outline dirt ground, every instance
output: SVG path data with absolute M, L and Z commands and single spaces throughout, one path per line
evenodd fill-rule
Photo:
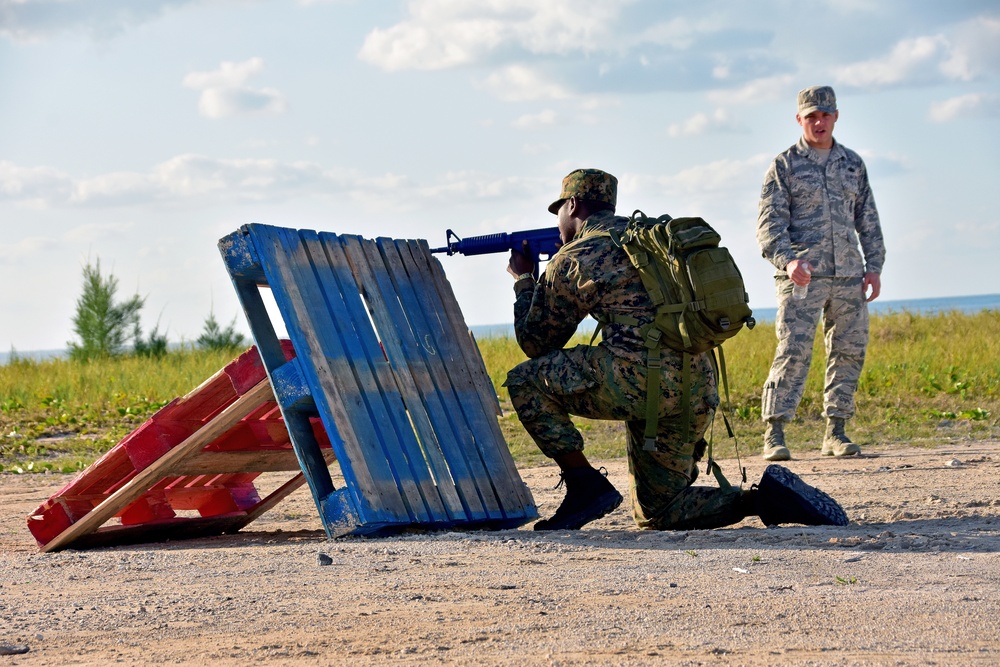
M 1000 665 L 1000 442 L 966 442 L 926 448 L 869 448 L 866 456 L 841 461 L 803 453 L 789 467 L 842 502 L 852 521 L 847 527 L 764 527 L 754 518 L 728 529 L 666 533 L 637 531 L 625 506 L 578 532 L 534 533 L 530 527 L 494 532 L 449 532 L 327 541 L 308 490 L 301 489 L 238 535 L 41 555 L 25 526 L 25 516 L 69 479 L 59 475 L 0 475 L 0 665 L 212 664 L 326 665 L 437 664 L 476 665 Z M 521 470 L 544 517 L 562 500 L 554 467 Z M 625 462 L 603 462 L 618 489 L 627 490 Z M 758 479 L 766 463 L 756 456 L 744 459 L 750 482 Z M 737 476 L 735 460 L 722 466 L 731 480 Z

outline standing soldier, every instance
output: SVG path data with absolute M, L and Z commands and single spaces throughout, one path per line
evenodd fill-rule
M 797 143 L 776 157 L 766 173 L 761 194 L 756 237 L 764 257 L 776 267 L 777 314 L 776 331 L 778 342 L 774 360 L 762 393 L 762 418 L 766 423 L 763 458 L 770 461 L 790 460 L 782 426 L 795 417 L 810 366 L 816 327 L 822 314 L 827 362 L 823 407 L 827 423 L 821 451 L 823 455 L 842 456 L 860 454 L 860 448 L 845 434 L 845 422 L 855 414 L 854 397 L 865 357 L 869 333 L 868 303 L 878 297 L 885 252 L 882 232 L 865 165 L 859 155 L 835 141 L 832 132 L 839 116 L 834 90 L 826 85 L 800 90 L 796 118 L 804 133 Z
M 846 525 L 848 519 L 836 501 L 778 465 L 770 465 L 752 490 L 691 485 L 698 475 L 697 463 L 706 450 L 703 435 L 719 402 L 709 357 L 705 353 L 691 358 L 690 425 L 685 417 L 682 399 L 682 353 L 665 347 L 660 350 L 660 409 L 654 449 L 645 451 L 647 349 L 644 335 L 654 320 L 655 310 L 638 273 L 621 247 L 614 245 L 608 230 L 623 231 L 629 219 L 614 215 L 617 195 L 617 178 L 596 169 L 577 169 L 564 178 L 559 198 L 548 209 L 557 215 L 562 245 L 536 283 L 532 258 L 512 251 L 507 271 L 515 277 L 515 330 L 518 343 L 529 359 L 510 370 L 505 383 L 520 421 L 542 452 L 558 464 L 567 494 L 554 515 L 535 524 L 535 530 L 574 530 L 613 511 L 623 500 L 621 493 L 585 458 L 583 438 L 569 416 L 625 421 L 633 517 L 640 528 L 666 530 L 713 528 L 735 523 L 748 516 L 759 516 L 765 524 L 793 523 Z M 597 346 L 579 345 L 563 349 L 588 314 L 601 322 L 602 341 Z

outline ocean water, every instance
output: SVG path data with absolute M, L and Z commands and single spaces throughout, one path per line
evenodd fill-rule
M 985 310 L 1000 310 L 1000 294 L 900 300 L 877 300 L 869 304 L 872 314 L 883 314 L 895 312 L 910 312 L 918 314 L 935 314 L 941 312 L 957 311 L 972 314 Z M 514 335 L 512 322 L 487 325 L 474 325 L 470 327 L 474 335 L 479 338 Z M 66 356 L 66 349 L 49 350 L 16 351 L 18 357 L 38 360 Z M 754 308 L 753 313 L 758 322 L 773 322 L 776 315 L 776 308 Z M 589 318 L 578 327 L 579 332 L 593 332 L 595 321 Z M 0 365 L 6 364 L 11 356 L 11 352 L 0 352 Z
M 877 300 L 869 304 L 870 312 L 874 314 L 886 314 L 898 312 L 908 312 L 927 315 L 955 311 L 973 314 L 986 310 L 1000 310 L 1000 294 L 898 300 Z M 513 324 L 475 325 L 469 327 L 477 338 L 495 336 L 513 336 Z M 758 322 L 773 322 L 776 316 L 777 308 L 753 308 L 753 315 Z M 593 332 L 595 321 L 588 318 L 578 328 L 579 332 Z

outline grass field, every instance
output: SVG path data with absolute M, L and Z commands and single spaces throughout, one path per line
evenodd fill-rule
M 975 315 L 956 313 L 920 316 L 904 312 L 873 317 L 868 357 L 857 394 L 857 417 L 849 423 L 849 433 L 864 446 L 901 442 L 932 444 L 947 440 L 1000 438 L 1000 311 L 985 311 Z M 159 359 L 128 357 L 91 362 L 15 360 L 0 368 L 0 472 L 72 471 L 83 469 L 167 402 L 191 390 L 231 360 L 237 353 L 179 350 Z M 775 347 L 774 325 L 761 324 L 729 341 L 725 347 L 734 422 L 742 455 L 758 453 L 761 433 L 759 397 Z M 501 386 L 508 370 L 525 358 L 511 337 L 495 337 L 478 341 L 488 370 L 505 411 L 500 423 L 516 461 L 524 466 L 542 460 L 510 408 L 506 390 Z M 823 340 L 817 336 L 813 365 L 797 420 L 785 431 L 793 448 L 819 447 L 822 433 Z M 592 459 L 613 458 L 624 454 L 624 434 L 620 424 L 579 420 Z M 718 420 L 714 432 L 715 449 L 720 456 L 732 455 L 733 445 Z

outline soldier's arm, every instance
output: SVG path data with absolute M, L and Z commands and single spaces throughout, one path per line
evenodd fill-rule
M 860 191 L 855 206 L 855 226 L 864 256 L 866 265 L 865 270 L 866 274 L 880 274 L 884 265 L 885 253 L 884 240 L 878 213 L 872 193 L 866 169 L 863 162 L 861 166 Z
M 582 301 L 580 291 L 569 277 L 579 269 L 574 262 L 556 256 L 550 262 L 536 284 L 528 286 L 526 280 L 516 284 L 516 298 L 514 306 L 514 324 L 516 338 L 520 347 L 529 358 L 536 358 L 553 350 L 562 349 L 575 332 L 578 325 L 587 315 L 587 307 Z
M 759 212 L 756 235 L 757 241 L 763 257 L 780 270 L 784 270 L 789 262 L 797 258 L 792 248 L 789 234 L 790 216 L 790 199 L 787 168 L 781 160 L 775 160 L 766 173 L 759 203 Z

